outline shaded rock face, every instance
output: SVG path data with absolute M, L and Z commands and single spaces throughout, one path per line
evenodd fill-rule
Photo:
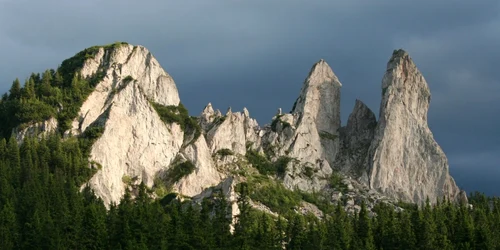
M 364 103 L 357 99 L 354 108 L 348 119 L 347 125 L 340 130 L 340 151 L 335 163 L 334 168 L 348 175 L 351 175 L 358 178 L 362 178 L 363 182 L 368 182 L 367 170 L 368 162 L 368 151 L 373 138 L 377 122 L 374 114 Z
M 382 100 L 380 108 L 380 117 L 375 131 L 374 138 L 369 150 L 370 159 L 369 180 L 370 187 L 392 197 L 399 198 L 405 201 L 421 203 L 428 197 L 433 202 L 444 196 L 455 199 L 460 192 L 449 172 L 448 162 L 444 153 L 434 139 L 427 123 L 427 113 L 430 101 L 430 93 L 427 83 L 407 53 L 401 50 L 396 50 L 393 54 L 387 66 L 387 70 L 382 82 Z

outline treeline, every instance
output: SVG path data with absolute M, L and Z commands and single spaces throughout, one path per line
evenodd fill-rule
M 384 249 L 500 249 L 500 201 L 480 194 L 474 194 L 469 198 L 473 208 L 443 202 L 434 206 L 427 205 L 420 209 L 407 204 L 403 212 L 395 212 L 393 207 L 381 204 L 375 207 L 376 216 L 371 216 L 363 204 L 360 214 L 353 216 L 346 214 L 341 206 L 333 207 L 325 218 L 319 219 L 312 215 L 302 216 L 291 210 L 277 217 L 255 210 L 248 204 L 249 184 L 238 185 L 238 190 L 241 194 L 239 205 L 241 212 L 232 234 L 230 233 L 231 221 L 229 208 L 224 196 L 220 195 L 193 206 L 189 199 L 181 202 L 172 194 L 157 200 L 150 198 L 151 191 L 142 184 L 134 192 L 135 200 L 128 191 L 119 205 L 111 205 L 108 211 L 101 200 L 96 197 L 89 188 L 79 189 L 93 174 L 85 154 L 85 142 L 76 138 L 63 140 L 57 134 L 42 140 L 26 139 L 20 147 L 12 137 L 9 141 L 0 140 L 0 249 L 283 249 Z
M 100 48 L 108 49 L 112 49 L 127 43 L 118 43 L 113 44 L 88 48 L 76 54 L 75 56 L 64 61 L 57 70 L 49 69 L 41 74 L 37 73 L 33 73 L 21 84 L 20 79 L 15 79 L 12 84 L 8 94 L 6 92 L 0 100 L 0 137 L 9 138 L 13 128 L 34 122 L 40 122 L 52 117 L 57 119 L 60 132 L 63 132 L 70 128 L 71 122 L 76 116 L 82 104 L 97 84 L 105 76 L 103 71 L 96 72 L 92 77 L 84 78 L 78 73 L 82 67 L 86 59 L 93 58 Z

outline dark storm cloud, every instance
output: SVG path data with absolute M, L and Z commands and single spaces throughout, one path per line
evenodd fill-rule
M 23 79 L 33 71 L 39 72 L 50 67 L 54 68 L 64 59 L 89 46 L 122 40 L 146 46 L 175 79 L 183 102 L 195 115 L 210 101 L 224 112 L 228 106 L 240 111 L 245 105 L 260 123 L 267 123 L 279 106 L 289 111 L 312 64 L 321 58 L 326 59 L 343 84 L 342 93 L 342 119 L 344 124 L 357 98 L 361 99 L 378 114 L 381 79 L 393 49 L 402 48 L 407 50 L 428 81 L 432 94 L 429 122 L 435 137 L 449 157 L 452 172 L 460 185 L 469 190 L 475 189 L 499 195 L 500 185 L 492 180 L 499 180 L 500 102 L 500 75 L 497 62 L 500 57 L 500 9 L 498 0 L 459 1 L 453 0 L 427 0 L 421 1 L 387 0 L 330 1 L 278 0 L 146 1 L 17 1 L 0 0 L 0 91 L 6 92 L 15 76 Z

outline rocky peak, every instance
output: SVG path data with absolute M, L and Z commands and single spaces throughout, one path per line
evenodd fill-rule
M 352 175 L 355 177 L 362 177 L 364 182 L 368 182 L 367 178 L 368 150 L 374 135 L 374 130 L 377 123 L 374 113 L 360 100 L 356 100 L 353 110 L 348 119 L 347 125 L 340 130 L 340 139 L 341 141 L 340 152 L 336 160 L 334 167 L 346 174 Z
M 455 199 L 460 192 L 449 172 L 448 162 L 444 153 L 434 139 L 427 123 L 427 115 L 430 99 L 430 94 L 428 86 L 424 78 L 406 52 L 402 50 L 395 50 L 387 66 L 387 70 L 382 81 L 382 99 L 380 109 L 380 116 L 369 152 L 370 156 L 369 164 L 370 168 L 369 179 L 370 187 L 378 190 L 387 195 L 407 201 L 418 203 L 424 202 L 427 196 L 433 202 L 444 196 Z
M 205 107 L 200 115 L 200 124 L 201 128 L 205 131 L 208 131 L 210 127 L 210 124 L 214 122 L 215 119 L 221 116 L 220 114 L 216 114 L 213 108 L 211 103 L 208 103 Z
M 99 80 L 94 90 L 88 97 L 81 107 L 77 117 L 73 122 L 71 134 L 76 135 L 84 132 L 89 125 L 98 125 L 103 127 L 103 133 L 92 146 L 90 159 L 103 167 L 91 179 L 89 183 L 99 197 L 107 204 L 119 202 L 128 184 L 122 180 L 131 178 L 142 181 L 148 186 L 152 187 L 157 174 L 161 170 L 168 169 L 183 144 L 184 134 L 180 125 L 175 123 L 167 124 L 161 120 L 151 102 L 166 106 L 172 105 L 177 106 L 180 102 L 178 92 L 174 81 L 163 69 L 158 62 L 147 49 L 141 46 L 134 46 L 126 44 L 98 47 L 93 55 L 84 62 L 80 74 L 87 78 L 95 78 Z
M 370 143 L 373 136 L 373 131 L 377 123 L 375 115 L 362 101 L 356 99 L 354 108 L 348 119 L 345 129 L 347 135 L 356 135 L 357 138 L 350 138 L 355 140 L 349 140 L 349 144 L 355 144 L 359 141 L 363 141 L 363 143 Z
M 208 103 L 205 107 L 202 112 L 202 115 L 212 115 L 214 114 L 214 110 L 211 103 Z
M 342 86 L 338 79 L 333 72 L 333 71 L 327 63 L 327 62 L 322 59 L 314 64 L 310 71 L 308 76 L 305 81 L 300 94 L 293 108 L 292 113 L 301 113 L 311 115 L 315 117 L 319 112 L 317 109 L 316 105 L 311 105 L 315 102 L 328 101 L 326 100 L 321 100 L 320 97 L 329 97 L 325 96 L 332 93 L 327 93 L 326 89 L 331 88 L 339 88 Z
M 235 170 L 248 170 L 252 167 L 244 156 L 249 148 L 265 154 L 272 161 L 287 159 L 284 169 L 274 181 L 282 181 L 286 188 L 308 191 L 332 192 L 332 200 L 339 200 L 341 196 L 354 210 L 359 211 L 360 200 L 373 200 L 379 192 L 391 198 L 420 203 L 427 197 L 434 201 L 444 195 L 466 204 L 466 193 L 460 192 L 449 174 L 446 156 L 434 140 L 427 123 L 430 94 L 427 84 L 408 54 L 402 50 L 394 50 L 382 82 L 382 98 L 379 121 L 365 104 L 357 100 L 345 127 L 340 128 L 340 89 L 342 85 L 326 62 L 322 59 L 313 65 L 304 83 L 291 113 L 284 113 L 279 108 L 270 125 L 261 128 L 245 107 L 242 112 L 234 112 L 229 107 L 225 115 L 208 103 L 197 120 L 187 117 L 171 122 L 165 121 L 165 112 L 157 112 L 158 107 L 171 111 L 171 115 L 179 114 L 179 95 L 173 79 L 166 73 L 148 50 L 141 46 L 120 44 L 112 46 L 94 47 L 90 56 L 84 53 L 85 59 L 79 75 L 96 81 L 95 89 L 84 102 L 67 136 L 85 133 L 89 126 L 98 126 L 102 134 L 92 145 L 90 156 L 93 166 L 102 166 L 88 183 L 107 205 L 113 202 L 119 202 L 124 192 L 130 185 L 126 180 L 143 181 L 150 189 L 161 185 L 162 178 L 181 164 L 189 166 L 188 173 L 169 183 L 169 190 L 196 197 L 214 191 L 214 186 L 235 194 L 233 186 L 247 176 L 239 177 Z M 38 123 L 14 132 L 19 136 L 36 135 L 56 130 L 57 122 L 52 119 L 42 123 Z M 335 187 L 327 181 L 332 178 L 332 167 L 341 171 L 342 184 Z M 203 131 L 196 130 L 198 120 Z M 342 186 L 347 187 L 340 193 L 337 189 Z M 255 168 L 248 173 L 259 172 Z
M 298 154 L 299 160 L 304 152 L 304 147 L 312 146 L 311 152 L 318 152 L 306 157 L 308 162 L 316 162 L 317 159 L 327 159 L 331 166 L 335 158 L 338 150 L 338 130 L 340 127 L 340 88 L 342 85 L 337 78 L 330 67 L 323 59 L 314 64 L 305 81 L 292 112 L 297 116 L 295 127 L 297 128 L 297 136 L 294 144 L 298 146 L 296 150 L 303 152 Z
M 135 46 L 127 44 L 121 44 L 116 46 L 103 46 L 98 48 L 96 53 L 85 61 L 80 72 L 81 76 L 86 78 L 95 77 L 99 75 L 103 76 L 94 91 L 88 98 L 81 108 L 78 117 L 74 120 L 71 132 L 73 135 L 81 133 L 109 107 L 119 98 L 121 92 L 129 86 L 134 86 L 138 88 L 134 95 L 142 95 L 147 99 L 163 105 L 178 105 L 180 101 L 177 88 L 171 76 L 165 72 L 158 62 L 147 49 L 141 46 Z M 139 98 L 130 98 L 129 101 L 135 101 Z
M 427 121 L 427 114 L 431 97 L 430 90 L 423 76 L 418 69 L 407 52 L 401 49 L 394 51 L 387 65 L 387 69 L 382 82 L 382 105 L 386 104 L 390 96 L 401 98 L 405 98 L 400 100 L 403 104 L 404 108 L 408 110 L 410 115 L 416 116 L 420 119 Z M 381 107 L 380 111 L 384 110 Z
M 248 143 L 254 144 L 256 148 L 260 143 L 257 129 L 258 125 L 256 120 L 251 118 L 248 110 L 244 108 L 243 112 L 232 112 L 231 108 L 228 108 L 226 115 L 215 119 L 205 127 L 208 127 L 207 136 L 207 141 L 212 152 L 215 153 L 222 149 L 228 149 L 235 153 L 245 156 Z

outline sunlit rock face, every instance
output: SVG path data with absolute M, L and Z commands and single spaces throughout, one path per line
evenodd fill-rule
M 427 114 L 431 97 L 427 83 L 408 54 L 402 50 L 395 50 L 387 66 L 387 69 L 382 81 L 382 99 L 380 109 L 380 116 L 369 152 L 370 157 L 369 164 L 369 182 L 370 188 L 377 190 L 389 196 L 416 203 L 423 203 L 427 196 L 433 202 L 445 196 L 452 199 L 456 199 L 460 191 L 449 173 L 448 161 L 443 151 L 434 139 L 427 122 Z

